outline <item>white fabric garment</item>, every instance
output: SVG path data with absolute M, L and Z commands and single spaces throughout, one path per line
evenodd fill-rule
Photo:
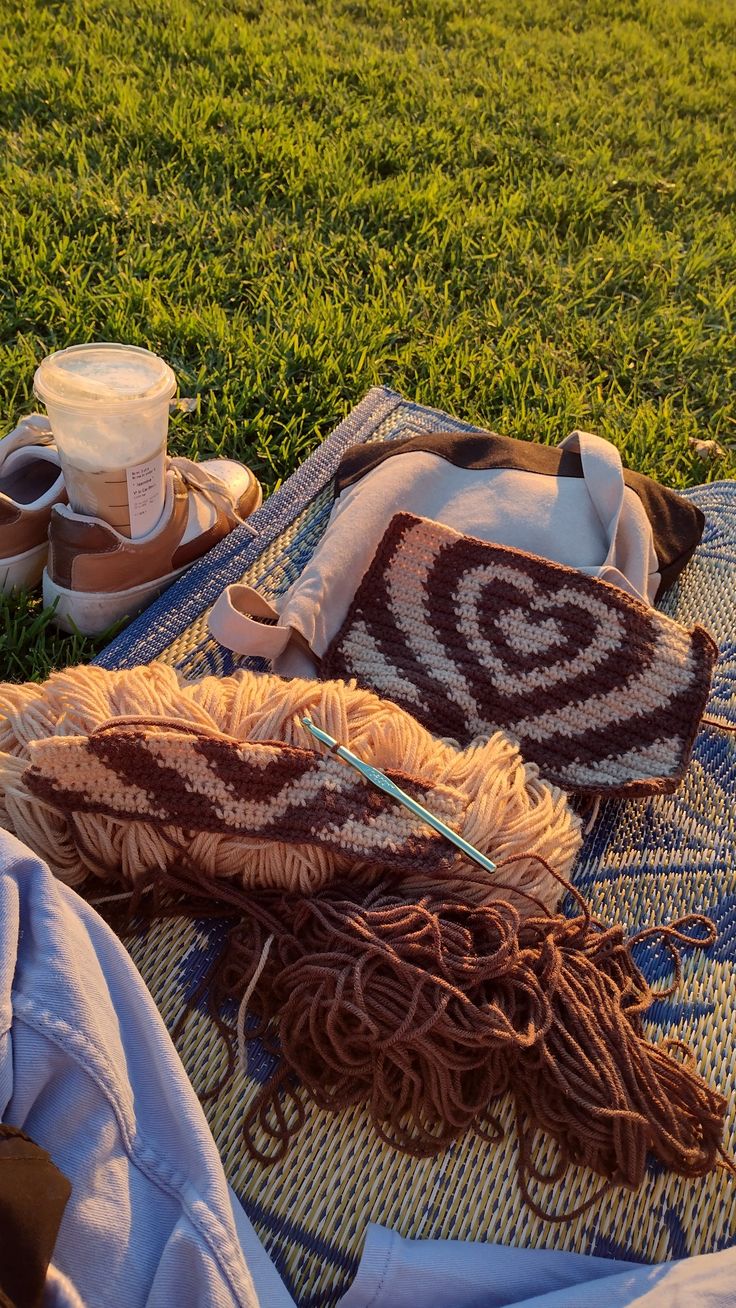
M 45 1290 L 44 1308 L 294 1308 L 292 1299 L 229 1186 L 202 1111 L 153 1002 L 119 940 L 86 902 L 55 879 L 41 861 L 7 832 L 0 831 L 0 1118 L 24 1130 L 49 1153 L 72 1184 Z M 355 1280 L 339 1303 L 339 1308 L 629 1308 L 736 1308 L 736 1250 L 652 1267 L 556 1251 L 527 1250 L 473 1242 L 408 1240 L 371 1224 Z M 299 1167 L 298 1145 L 289 1165 Z
M 270 1308 L 293 1308 L 293 1303 L 246 1216 L 227 1186 L 222 1165 L 202 1110 L 153 1001 L 120 941 L 87 903 L 52 876 L 45 864 L 10 834 L 0 830 L 0 1120 L 23 1130 L 48 1153 L 73 1187 L 59 1229 L 46 1301 L 60 1308 Z
M 462 467 L 437 454 L 414 450 L 389 457 L 345 488 L 337 498 L 325 534 L 297 582 L 273 607 L 248 586 L 228 586 L 210 614 L 210 631 L 219 643 L 241 654 L 269 658 L 275 672 L 285 676 L 314 676 L 317 664 L 344 620 L 351 600 L 393 516 L 401 511 L 428 518 L 488 542 L 525 550 L 604 580 L 651 604 L 661 581 L 651 525 L 639 495 L 625 484 L 620 456 L 614 445 L 590 433 L 573 432 L 560 447 L 581 457 L 582 477 L 542 475 L 514 467 Z M 266 626 L 253 618 L 278 619 L 276 626 Z
M 339 1308 L 586 1308 L 736 1308 L 736 1249 L 653 1266 L 563 1252 L 456 1241 L 412 1241 L 370 1224 L 356 1279 L 340 1301 Z

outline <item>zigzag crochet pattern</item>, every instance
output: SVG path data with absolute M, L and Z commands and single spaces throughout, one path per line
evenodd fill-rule
M 321 661 L 322 676 L 350 678 L 399 704 L 433 732 L 464 744 L 502 729 L 518 741 L 524 759 L 537 763 L 544 778 L 572 791 L 594 794 L 672 792 L 685 771 L 708 694 L 718 647 L 699 625 L 689 630 L 608 583 L 519 550 L 487 544 L 429 520 L 400 513 L 393 518 L 356 593 L 345 620 Z
M 271 887 L 308 894 L 342 876 L 370 885 L 389 871 L 407 888 L 436 882 L 465 884 L 471 865 L 442 844 L 397 809 L 336 759 L 314 750 L 314 740 L 301 720 L 307 715 L 365 760 L 384 770 L 499 866 L 498 875 L 485 876 L 473 894 L 556 907 L 581 842 L 580 823 L 563 791 L 544 783 L 503 732 L 467 750 L 441 742 L 395 704 L 345 683 L 290 680 L 248 670 L 188 683 L 164 664 L 112 672 L 88 665 L 56 673 L 44 684 L 0 685 L 0 822 L 32 847 L 63 880 L 78 886 L 89 880 L 138 885 L 182 864 L 182 850 L 211 885 L 236 882 L 249 889 Z
M 88 737 L 52 737 L 33 744 L 32 763 L 22 777 L 30 793 L 67 813 L 98 814 L 188 830 L 247 836 L 264 840 L 320 847 L 395 871 L 446 875 L 458 859 L 446 840 L 396 802 L 367 785 L 335 757 L 278 743 L 239 741 L 195 725 L 155 720 L 109 724 Z M 454 829 L 462 827 L 469 804 L 468 794 L 441 784 L 428 787 L 403 772 L 392 769 L 386 775 Z

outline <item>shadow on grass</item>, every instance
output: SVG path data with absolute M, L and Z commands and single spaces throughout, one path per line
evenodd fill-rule
M 95 638 L 85 636 L 80 632 L 69 634 L 61 632 L 54 624 L 54 607 L 43 607 L 40 595 L 30 592 L 19 592 L 11 594 L 0 594 L 0 682 L 44 681 L 53 670 L 90 661 L 118 632 L 124 624 L 119 622 Z

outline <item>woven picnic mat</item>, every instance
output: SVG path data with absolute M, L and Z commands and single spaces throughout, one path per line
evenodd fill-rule
M 218 1098 L 204 1098 L 224 1064 L 223 1046 L 202 1005 L 186 1022 L 177 1047 L 206 1112 L 229 1179 L 296 1301 L 304 1308 L 332 1308 L 355 1274 L 367 1221 L 379 1222 L 409 1237 L 475 1239 L 652 1261 L 713 1251 L 736 1242 L 736 1185 L 720 1172 L 699 1181 L 683 1181 L 653 1166 L 640 1192 L 614 1191 L 580 1219 L 558 1226 L 541 1221 L 524 1207 L 515 1182 L 516 1153 L 511 1136 L 493 1148 L 469 1136 L 435 1160 L 411 1160 L 376 1141 L 364 1112 L 355 1109 L 334 1117 L 309 1107 L 306 1127 L 282 1164 L 269 1169 L 250 1160 L 241 1143 L 241 1112 L 272 1070 L 272 1059 L 256 1042 L 249 1046 L 247 1075 L 238 1073 Z M 692 1044 L 700 1070 L 732 1100 L 728 1146 L 736 1149 L 736 857 L 736 739 L 707 726 L 701 731 L 686 779 L 673 797 L 604 805 L 579 862 L 576 879 L 602 917 L 636 928 L 691 912 L 707 912 L 719 925 L 719 941 L 709 952 L 685 952 L 683 983 L 674 998 L 656 1002 L 647 1020 L 651 1039 L 679 1037 Z M 356 441 L 393 439 L 426 430 L 469 427 L 381 389 L 373 391 L 254 518 L 193 569 L 107 649 L 98 661 L 113 668 L 162 658 L 191 676 L 232 670 L 233 660 L 207 636 L 206 611 L 226 583 L 242 579 L 272 597 L 286 589 L 307 561 L 324 528 L 330 509 L 330 480 L 343 449 Z M 684 622 L 701 621 L 713 632 L 721 651 L 708 713 L 736 723 L 736 483 L 717 483 L 687 492 L 706 514 L 705 540 L 663 607 Z M 171 920 L 131 935 L 126 942 L 170 1029 L 195 991 L 224 934 L 222 923 Z M 598 1188 L 599 1178 L 580 1168 L 536 1196 L 558 1213 L 575 1207 Z M 670 975 L 662 951 L 649 944 L 641 946 L 638 960 L 652 980 Z

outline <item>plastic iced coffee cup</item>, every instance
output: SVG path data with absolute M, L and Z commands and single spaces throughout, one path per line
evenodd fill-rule
M 47 355 L 34 375 L 34 391 L 46 407 L 60 456 L 71 507 L 77 512 L 101 518 L 132 539 L 144 536 L 157 524 L 164 506 L 166 449 L 170 399 L 177 388 L 174 373 L 164 360 L 142 348 L 119 344 L 99 343 L 72 347 Z

